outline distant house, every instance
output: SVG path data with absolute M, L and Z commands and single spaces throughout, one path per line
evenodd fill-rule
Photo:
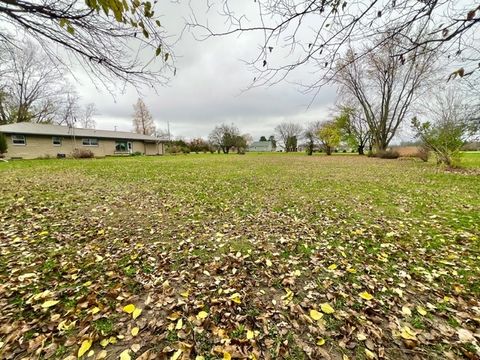
M 257 141 L 259 142 L 254 142 L 249 146 L 248 151 L 255 152 L 271 152 L 275 150 L 273 147 L 271 142 L 269 141 Z
M 95 157 L 102 157 L 112 155 L 126 155 L 137 152 L 147 155 L 159 155 L 164 153 L 164 143 L 157 138 L 151 136 L 127 132 L 75 128 L 66 126 L 29 123 L 6 124 L 0 126 L 0 130 L 7 138 L 8 147 L 7 158 L 19 158 L 30 159 L 44 157 L 69 157 L 75 149 L 87 149 L 93 152 Z

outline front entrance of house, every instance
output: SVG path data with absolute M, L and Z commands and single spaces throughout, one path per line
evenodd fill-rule
M 125 140 L 117 140 L 115 146 L 115 153 L 118 154 L 131 154 L 133 151 L 133 146 L 132 142 Z

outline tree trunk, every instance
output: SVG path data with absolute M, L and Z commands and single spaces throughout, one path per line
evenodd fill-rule
M 332 153 L 332 148 L 330 146 L 326 146 L 326 153 L 327 155 L 331 155 Z
M 364 147 L 363 145 L 359 145 L 357 149 L 358 150 L 358 154 L 360 155 L 364 155 Z

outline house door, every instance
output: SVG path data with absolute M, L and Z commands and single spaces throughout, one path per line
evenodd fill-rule
M 132 154 L 133 150 L 133 146 L 132 142 L 128 142 L 127 145 L 128 149 L 128 153 Z

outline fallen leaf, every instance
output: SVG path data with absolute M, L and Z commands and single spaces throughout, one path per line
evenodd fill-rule
M 411 312 L 410 308 L 404 305 L 403 307 L 402 305 L 402 313 L 406 316 L 411 316 Z
M 376 355 L 371 351 L 367 349 L 365 349 L 365 354 L 368 360 L 369 359 L 371 360 L 376 358 Z
M 231 358 L 232 358 L 230 353 L 228 352 L 224 352 L 223 355 L 223 360 L 231 360 Z
M 123 311 L 129 314 L 133 313 L 134 312 L 136 308 L 134 304 L 130 304 L 126 305 L 123 309 Z
M 209 314 L 208 313 L 204 311 L 200 311 L 197 315 L 197 317 L 196 315 L 197 319 L 202 320 L 206 318 L 206 316 L 207 318 Z
M 325 343 L 325 339 L 321 338 L 317 340 L 316 344 L 319 346 L 323 346 Z
M 172 356 L 170 359 L 171 360 L 176 360 L 180 358 L 178 357 L 180 357 L 182 353 L 182 349 L 178 349 Z
M 335 311 L 328 303 L 324 303 L 322 304 L 321 305 L 321 309 L 324 313 L 329 314 L 331 314 L 335 312 Z
M 253 331 L 251 330 L 247 330 L 247 339 L 250 340 L 254 338 L 254 336 L 255 336 Z
M 137 327 L 135 327 L 131 329 L 131 335 L 133 336 L 137 336 L 139 332 L 139 328 Z
M 315 309 L 311 309 L 310 312 L 310 317 L 314 320 L 320 320 L 323 316 L 323 314 L 322 314 L 316 310 Z
M 120 360 L 131 360 L 131 357 L 129 353 L 129 349 L 125 349 L 120 355 L 120 357 L 119 355 Z
M 416 336 L 415 332 L 411 330 L 408 326 L 404 326 L 401 330 L 401 334 L 400 334 L 403 339 L 412 340 L 416 340 Z
M 88 339 L 83 341 L 78 351 L 78 358 L 82 357 L 90 348 L 92 345 L 92 340 L 90 339 Z
M 182 329 L 183 325 L 183 320 L 181 317 L 180 320 L 179 318 L 175 327 L 176 330 L 178 330 Z
M 373 295 L 372 295 L 369 293 L 365 291 L 359 294 L 359 296 L 363 299 L 368 300 L 368 301 L 373 299 Z
M 48 308 L 53 306 L 59 303 L 59 301 L 57 300 L 47 300 L 49 301 L 45 301 L 41 306 L 44 308 Z
M 419 306 L 417 306 L 416 309 L 419 314 L 423 316 L 424 316 L 428 313 L 427 312 L 423 307 Z
M 335 264 L 331 264 L 328 268 L 328 270 L 333 270 L 337 269 L 337 265 Z
M 133 319 L 135 319 L 139 317 L 142 312 L 142 309 L 140 308 L 135 308 L 135 309 L 132 314 Z
M 239 293 L 235 293 L 233 294 L 228 298 L 234 302 L 238 304 L 241 304 L 241 300 L 240 295 Z

